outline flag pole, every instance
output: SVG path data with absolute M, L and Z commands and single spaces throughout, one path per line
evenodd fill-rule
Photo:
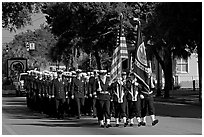
M 139 18 L 135 18 L 132 20 L 137 21 L 138 24 L 135 26 L 135 31 L 136 29 L 137 33 L 136 46 L 138 46 L 139 41 L 140 37 L 140 33 L 139 28 L 140 30 L 141 24 Z M 135 52 L 138 52 L 136 50 L 138 49 L 135 47 Z
M 124 14 L 120 13 L 120 38 L 123 36 L 121 36 L 123 32 L 123 25 L 122 27 L 123 23 L 122 25 L 123 21 L 123 15 Z M 120 66 L 121 64 L 120 68 L 119 72 L 120 70 L 120 76 L 119 74 L 120 81 L 122 77 L 122 59 L 120 55 L 120 62 L 121 62 Z M 122 86 L 120 82 L 120 91 L 118 91 L 122 93 Z M 121 41 L 120 39 L 120 43 L 121 45 Z M 120 54 L 121 54 L 121 53 L 120 52 Z M 121 94 L 120 93 L 120 95 L 121 95 Z

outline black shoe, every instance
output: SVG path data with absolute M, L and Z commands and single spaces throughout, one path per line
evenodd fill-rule
M 101 128 L 104 128 L 104 125 L 100 125 Z
M 155 119 L 152 123 L 152 126 L 156 125 L 156 124 L 160 121 L 156 119 L 156 121 Z
M 146 126 L 146 123 L 142 121 L 141 124 L 142 126 Z
M 116 124 L 116 127 L 119 127 L 119 124 Z
M 106 128 L 112 127 L 110 124 L 108 124 L 107 123 Z
M 93 118 L 96 118 L 96 115 L 94 115 Z
M 80 119 L 80 116 L 77 116 L 77 119 Z
M 125 127 L 129 124 L 127 123 L 128 122 L 124 123 L 124 127 Z
M 139 122 L 138 125 L 139 128 L 142 124 L 142 122 Z
M 130 125 L 131 126 L 133 126 L 132 122 Z

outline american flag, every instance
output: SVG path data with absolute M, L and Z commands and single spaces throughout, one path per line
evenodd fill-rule
M 115 78 L 120 77 L 121 77 L 122 69 L 122 62 L 124 59 L 128 59 L 128 53 L 127 48 L 126 39 L 124 35 L 124 29 L 122 27 L 122 23 L 121 23 L 120 29 L 118 33 L 117 40 L 117 47 L 114 51 L 113 56 L 111 67 L 111 71 L 110 76 L 111 74 L 111 80 L 113 81 Z M 121 22 L 122 22 L 122 15 L 120 16 Z

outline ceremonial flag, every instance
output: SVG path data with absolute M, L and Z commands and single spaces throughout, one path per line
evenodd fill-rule
M 117 47 L 114 51 L 113 56 L 111 67 L 111 71 L 110 76 L 111 76 L 111 80 L 113 80 L 118 77 L 121 77 L 122 69 L 122 62 L 124 59 L 128 59 L 128 53 L 127 48 L 126 39 L 124 35 L 124 30 L 122 26 L 122 15 L 121 13 L 120 20 L 121 18 L 121 23 L 119 33 L 117 37 Z
M 147 59 L 146 52 L 146 50 L 144 42 L 142 38 L 141 31 L 140 32 L 141 26 L 139 21 L 138 19 L 139 24 L 138 25 L 137 31 L 138 37 L 137 35 L 136 49 L 135 47 L 136 52 L 134 53 L 136 53 L 135 60 L 133 64 L 133 69 L 132 71 L 137 74 L 136 75 L 139 80 L 137 81 L 140 83 L 144 86 L 147 91 L 149 91 L 150 87 L 149 89 L 149 82 L 148 73 L 152 72 L 151 71 L 151 66 Z

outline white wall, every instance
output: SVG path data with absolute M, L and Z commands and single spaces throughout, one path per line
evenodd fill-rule
M 199 81 L 198 72 L 198 65 L 197 58 L 195 54 L 194 54 L 190 56 L 188 60 L 188 73 L 180 73 L 176 72 L 176 74 L 178 77 L 178 82 L 180 86 L 181 84 L 181 88 L 192 88 L 193 86 L 193 80 L 197 81 L 196 82 L 196 88 L 198 88 L 198 79 Z

